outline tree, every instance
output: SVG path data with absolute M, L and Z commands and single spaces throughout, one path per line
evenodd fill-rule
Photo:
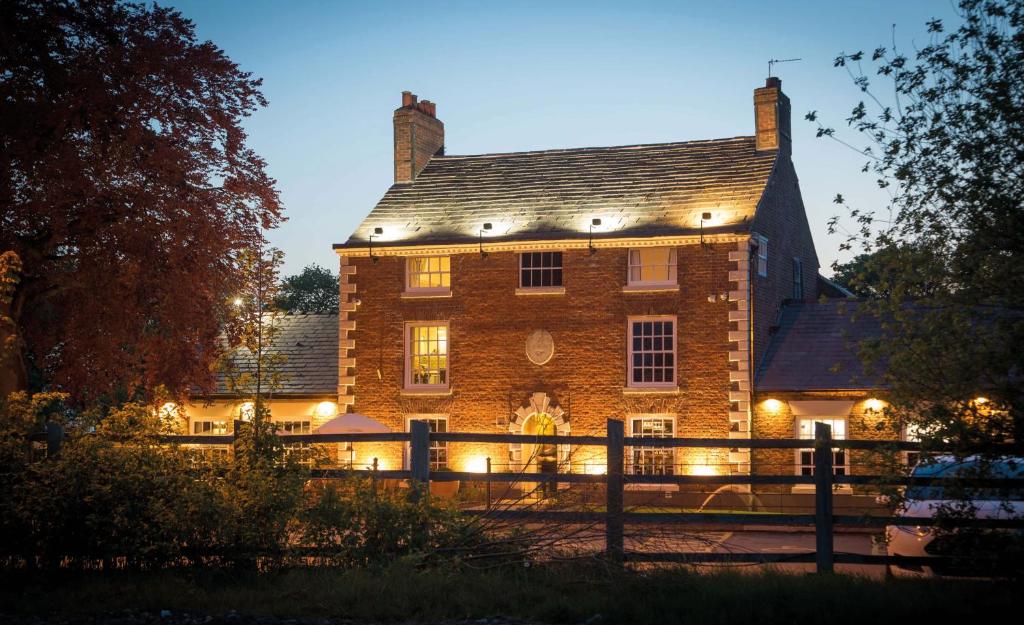
M 941 287 L 930 282 L 930 275 L 927 271 L 917 272 L 911 268 L 922 266 L 926 267 L 935 262 L 931 250 L 907 245 L 891 245 L 871 252 L 859 254 L 846 263 L 834 263 L 831 280 L 852 292 L 855 296 L 863 298 L 890 298 L 894 290 L 899 290 L 904 298 L 921 298 L 928 297 Z M 893 268 L 899 268 L 898 272 L 893 273 Z
M 177 395 L 194 383 L 210 383 L 210 365 L 217 357 L 217 339 L 239 271 L 239 254 L 262 243 L 262 229 L 275 227 L 282 219 L 278 194 L 261 158 L 248 147 L 241 120 L 267 103 L 259 89 L 261 81 L 244 72 L 211 42 L 197 42 L 193 23 L 171 9 L 105 0 L 13 0 L 0 4 L 0 249 L 14 252 L 21 261 L 20 275 L 4 312 L 12 322 L 0 339 L 15 348 L 3 364 L 9 381 L 0 394 L 28 386 L 29 372 L 36 371 L 45 386 L 69 391 L 77 401 L 164 384 Z
M 846 122 L 866 144 L 858 149 L 866 158 L 864 168 L 892 198 L 883 213 L 849 206 L 841 195 L 836 199 L 854 225 L 842 247 L 868 253 L 852 284 L 871 287 L 885 296 L 865 301 L 859 314 L 874 314 L 883 320 L 884 336 L 860 345 L 862 360 L 880 375 L 890 394 L 893 422 L 915 425 L 927 443 L 954 444 L 964 451 L 1006 441 L 1024 447 L 1024 254 L 1024 33 L 1024 3 L 1019 0 L 959 0 L 961 23 L 949 33 L 941 20 L 928 22 L 929 42 L 910 56 L 894 48 L 878 47 L 870 56 L 878 79 L 869 78 L 863 67 L 867 54 L 840 54 L 834 64 L 847 70 L 865 98 L 854 106 Z M 818 136 L 840 140 L 834 128 L 819 125 Z M 837 216 L 831 223 L 832 233 L 842 229 L 847 221 Z M 872 80 L 881 80 L 886 89 L 878 90 Z M 816 111 L 806 117 L 817 122 Z
M 304 267 L 300 274 L 290 276 L 284 279 L 280 288 L 280 293 L 276 300 L 278 307 L 287 312 L 318 313 L 338 312 L 339 302 L 339 286 L 338 277 L 325 268 L 315 264 Z

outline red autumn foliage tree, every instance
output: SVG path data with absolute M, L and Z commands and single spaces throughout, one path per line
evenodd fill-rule
M 175 392 L 208 378 L 222 315 L 238 275 L 238 255 L 262 243 L 262 229 L 275 227 L 283 218 L 275 183 L 265 171 L 265 162 L 247 146 L 241 120 L 266 104 L 258 79 L 243 71 L 211 42 L 197 42 L 193 23 L 172 9 L 106 0 L 6 0 L 0 6 L 0 252 L 14 251 L 20 259 L 20 274 L 6 308 L 18 336 L 7 342 L 18 347 L 4 364 L 15 387 L 25 387 L 34 371 L 44 385 L 68 391 L 80 398 L 165 384 Z

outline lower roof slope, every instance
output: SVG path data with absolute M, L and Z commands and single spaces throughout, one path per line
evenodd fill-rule
M 465 156 L 435 156 L 412 183 L 394 184 L 348 240 L 335 248 L 366 246 L 376 227 L 384 231 L 373 238 L 374 245 L 405 245 L 476 242 L 484 223 L 494 224 L 487 238 L 496 241 L 535 240 L 588 237 L 592 218 L 603 220 L 595 236 L 648 236 L 695 233 L 701 226 L 701 213 L 713 212 L 713 220 L 704 226 L 711 231 L 743 231 L 753 217 L 776 160 L 777 152 L 756 152 L 754 137 L 601 148 L 589 148 Z
M 282 376 L 282 383 L 272 393 L 277 396 L 308 397 L 337 396 L 338 378 L 339 319 L 337 313 L 312 313 L 308 314 L 267 314 L 265 323 L 273 323 L 277 330 L 277 334 L 267 352 L 285 356 L 282 363 L 275 368 Z M 248 350 L 241 348 L 229 351 L 228 356 L 238 370 L 255 372 L 255 361 Z M 225 374 L 218 371 L 214 396 L 231 395 Z
M 759 365 L 755 379 L 755 388 L 759 391 L 871 390 L 879 388 L 878 382 L 867 375 L 857 354 L 857 345 L 860 341 L 880 336 L 882 331 L 879 319 L 869 314 L 855 315 L 859 303 L 855 300 L 829 300 L 820 302 L 788 302 L 781 310 L 777 328 Z

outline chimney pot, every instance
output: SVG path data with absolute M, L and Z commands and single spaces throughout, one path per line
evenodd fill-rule
M 402 107 L 408 107 L 415 106 L 417 101 L 417 96 L 413 94 L 409 91 L 402 91 Z

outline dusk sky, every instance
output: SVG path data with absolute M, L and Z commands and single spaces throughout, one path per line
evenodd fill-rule
M 859 172 L 863 159 L 838 143 L 815 138 L 815 126 L 803 120 L 805 112 L 817 109 L 827 123 L 839 126 L 860 95 L 844 71 L 831 66 L 837 54 L 889 44 L 895 23 L 897 42 L 904 51 L 926 43 L 925 22 L 934 16 L 954 23 L 953 6 L 945 0 L 849 2 L 426 2 L 356 2 L 177 0 L 168 2 L 196 22 L 199 37 L 213 41 L 244 69 L 262 77 L 270 105 L 246 121 L 251 146 L 268 161 L 269 171 L 277 180 L 289 221 L 268 236 L 286 254 L 285 275 L 313 262 L 337 270 L 332 244 L 344 241 L 392 183 L 392 114 L 404 89 L 437 103 L 437 115 L 445 124 L 448 155 L 679 141 L 753 135 L 753 89 L 764 84 L 768 59 L 800 57 L 801 61 L 775 66 L 793 106 L 793 154 L 823 271 L 827 275 L 842 237 L 827 235 L 826 221 L 837 211 L 831 199 L 839 192 L 863 207 L 882 207 L 886 198 L 874 189 L 874 179 Z

